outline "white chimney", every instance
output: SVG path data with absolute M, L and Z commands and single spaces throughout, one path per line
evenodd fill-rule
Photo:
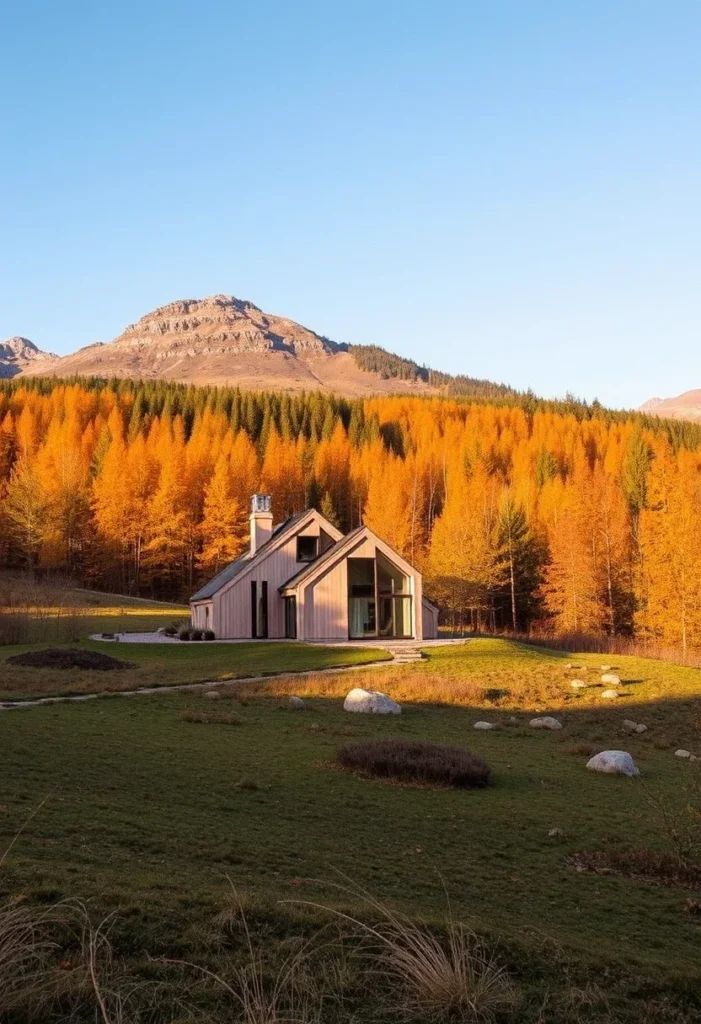
M 270 538 L 272 534 L 273 518 L 271 510 L 271 495 L 256 494 L 251 497 L 250 531 L 250 554 L 252 558 Z

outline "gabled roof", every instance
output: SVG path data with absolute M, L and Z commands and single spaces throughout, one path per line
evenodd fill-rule
M 221 570 L 218 574 L 195 593 L 189 600 L 193 602 L 211 599 L 221 588 L 232 580 L 241 572 L 256 562 L 266 554 L 273 541 L 279 539 L 281 535 L 292 529 L 302 520 L 308 516 L 310 509 L 288 518 L 275 528 L 267 542 L 260 547 L 253 557 L 250 553 L 250 547 L 243 552 L 241 556 Z
M 315 572 L 327 562 L 331 560 L 341 547 L 345 547 L 348 541 L 367 529 L 361 525 L 342 537 L 335 544 L 330 547 L 314 560 L 306 565 L 278 588 L 280 592 L 297 587 L 308 576 Z

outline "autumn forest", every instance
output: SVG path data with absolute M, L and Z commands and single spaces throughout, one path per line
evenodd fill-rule
M 441 607 L 443 623 L 453 627 L 629 636 L 687 650 L 701 644 L 701 433 L 696 427 L 567 403 L 542 403 L 525 397 L 500 400 L 388 397 L 350 401 L 317 393 L 295 396 L 128 381 L 37 381 L 0 383 L 0 558 L 4 567 L 65 574 L 84 585 L 122 593 L 181 599 L 246 547 L 249 496 L 259 490 L 272 494 L 276 522 L 313 504 L 344 530 L 365 522 L 424 572 L 426 590 Z

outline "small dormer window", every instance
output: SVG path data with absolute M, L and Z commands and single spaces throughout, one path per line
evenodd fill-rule
M 315 536 L 297 536 L 297 562 L 310 562 L 316 559 L 318 555 L 319 538 Z

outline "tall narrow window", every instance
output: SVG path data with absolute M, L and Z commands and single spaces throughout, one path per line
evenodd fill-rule
M 289 639 L 296 639 L 297 634 L 296 621 L 296 596 L 286 596 L 284 602 L 285 637 Z
M 251 634 L 254 639 L 263 639 L 268 637 L 268 586 L 267 581 L 261 581 L 258 585 L 255 581 L 251 581 Z

